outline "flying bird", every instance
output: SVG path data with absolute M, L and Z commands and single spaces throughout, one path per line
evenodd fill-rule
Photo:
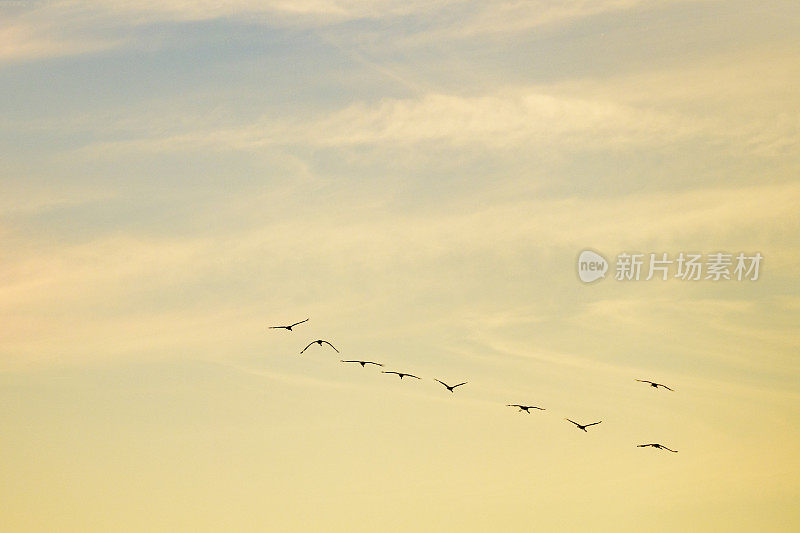
M 584 425 L 578 423 L 567 418 L 564 419 L 572 423 L 578 427 L 578 429 L 582 430 L 587 433 L 586 428 L 600 423 L 603 421 L 600 421 Z
M 293 327 L 308 321 L 309 319 L 308 317 L 307 319 L 294 323 L 290 325 L 282 326 L 272 326 L 268 328 L 270 329 L 286 329 L 286 330 L 291 332 Z
M 636 446 L 639 447 L 651 447 L 664 450 L 675 453 L 679 453 L 678 452 L 677 450 L 673 450 L 667 447 L 657 443 L 650 443 L 648 444 L 641 444 Z
M 354 360 L 340 360 L 340 362 L 347 363 L 356 363 L 361 364 L 362 368 L 366 366 L 364 365 L 370 364 L 382 367 L 383 366 L 385 365 L 382 364 L 370 361 Z
M 547 409 L 545 409 L 540 407 L 516 404 L 507 404 L 507 406 L 513 407 L 517 407 L 519 408 L 519 412 L 525 412 L 530 415 L 530 409 L 545 410 Z
M 325 340 L 320 339 L 311 342 L 300 352 L 301 354 L 305 352 L 309 347 L 316 343 L 317 344 L 321 346 L 323 343 L 328 345 L 332 348 L 339 354 L 339 350 L 334 347 L 331 343 Z
M 650 386 L 655 388 L 662 387 L 668 390 L 672 391 L 674 390 L 670 388 L 665 385 L 647 380 L 643 380 L 637 379 L 636 381 L 650 384 Z
M 448 390 L 452 393 L 455 388 L 468 383 L 464 382 L 451 386 L 448 385 L 442 381 L 438 379 L 434 379 L 441 384 Z
M 394 374 L 398 375 L 401 380 L 406 376 L 411 377 L 417 379 L 422 379 L 417 376 L 407 373 L 398 372 L 394 371 L 382 371 L 382 373 L 393 374 Z

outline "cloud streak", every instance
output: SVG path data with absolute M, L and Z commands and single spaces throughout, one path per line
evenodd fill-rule
M 470 0 L 403 1 L 393 0 L 303 0 L 299 1 L 279 0 L 237 0 L 226 2 L 207 0 L 188 2 L 176 0 L 135 2 L 127 0 L 117 0 L 102 2 L 91 0 L 60 0 L 25 5 L 20 9 L 7 7 L 6 23 L 0 25 L 0 65 L 41 59 L 94 53 L 122 46 L 134 47 L 143 44 L 133 39 L 111 39 L 96 30 L 99 25 L 115 29 L 117 34 L 127 34 L 133 29 L 166 22 L 184 23 L 225 19 L 271 26 L 297 28 L 324 28 L 352 21 L 402 21 L 406 19 L 425 21 L 423 34 L 414 25 L 402 26 L 401 33 L 416 37 L 457 40 L 479 36 L 506 35 L 531 29 L 537 26 L 578 20 L 600 14 L 639 7 L 652 8 L 678 2 L 663 0 L 600 0 L 593 2 L 571 0 L 555 4 L 541 0 L 523 3 L 506 1 L 487 4 Z
M 726 134 L 714 128 L 713 123 L 666 112 L 658 112 L 610 102 L 561 97 L 537 90 L 521 90 L 484 96 L 466 97 L 444 94 L 427 94 L 419 98 L 384 100 L 376 104 L 356 104 L 321 117 L 308 119 L 304 122 L 265 118 L 251 124 L 233 128 L 203 129 L 168 136 L 96 143 L 81 150 L 94 155 L 140 152 L 184 151 L 199 149 L 256 151 L 270 146 L 350 147 L 365 146 L 408 146 L 435 143 L 458 148 L 481 147 L 491 150 L 515 149 L 524 146 L 556 146 L 591 149 L 636 147 L 666 144 L 709 136 L 725 138 Z

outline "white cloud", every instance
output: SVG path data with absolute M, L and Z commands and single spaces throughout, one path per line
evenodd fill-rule
M 426 23 L 423 31 L 408 27 L 400 27 L 400 34 L 415 35 L 424 39 L 459 39 L 480 34 L 506 34 L 526 30 L 539 25 L 578 19 L 600 13 L 620 10 L 642 5 L 656 6 L 667 2 L 663 0 L 600 0 L 592 2 L 573 0 L 566 2 L 495 2 L 489 4 L 467 0 L 376 0 L 234 0 L 227 2 L 212 0 L 187 1 L 181 0 L 104 1 L 84 0 L 63 0 L 25 5 L 24 10 L 9 11 L 0 29 L 0 64 L 95 52 L 124 44 L 135 46 L 134 42 L 98 36 L 98 30 L 117 29 L 116 33 L 124 33 L 124 29 L 167 21 L 194 21 L 231 18 L 272 25 L 300 27 L 319 27 L 357 19 L 381 20 L 407 16 L 423 16 Z
M 238 17 L 242 18 L 262 16 L 271 22 L 301 21 L 314 23 L 329 22 L 367 18 L 376 19 L 425 14 L 440 23 L 448 22 L 470 33 L 488 31 L 511 31 L 527 29 L 532 26 L 567 19 L 580 18 L 602 12 L 628 8 L 638 5 L 662 5 L 665 0 L 600 0 L 589 2 L 584 0 L 518 2 L 508 1 L 485 3 L 466 0 L 305 0 L 235 0 L 227 2 L 212 0 L 187 1 L 177 0 L 158 1 L 154 0 L 135 1 L 116 0 L 108 2 L 83 1 L 65 2 L 59 5 L 126 15 L 138 21 L 171 20 L 200 20 L 227 17 Z M 446 17 L 437 17 L 434 13 L 455 8 L 463 20 L 450 20 Z
M 55 351 L 76 357 L 85 351 L 100 350 L 112 338 L 116 354 L 145 347 L 155 352 L 182 344 L 193 349 L 235 342 L 236 334 L 259 328 L 252 301 L 240 301 L 244 294 L 235 285 L 246 279 L 251 292 L 268 294 L 272 306 L 291 306 L 297 290 L 328 295 L 314 302 L 315 310 L 335 315 L 343 305 L 352 310 L 363 308 L 357 292 L 380 286 L 384 298 L 401 300 L 410 291 L 393 279 L 400 274 L 421 295 L 447 286 L 454 261 L 488 262 L 502 269 L 514 264 L 521 250 L 535 250 L 544 256 L 590 245 L 614 252 L 632 243 L 655 243 L 666 252 L 684 248 L 687 242 L 704 246 L 757 246 L 767 259 L 771 276 L 789 276 L 799 251 L 791 239 L 797 228 L 785 227 L 800 201 L 800 185 L 788 184 L 674 193 L 663 192 L 602 199 L 527 199 L 479 208 L 404 214 L 386 212 L 377 206 L 365 210 L 330 197 L 318 203 L 286 197 L 285 212 L 294 216 L 267 219 L 233 231 L 218 231 L 191 238 L 121 236 L 115 232 L 79 245 L 42 244 L 15 248 L 13 254 L 5 254 L 0 272 L 0 311 L 8 328 L 0 347 L 6 353 L 48 356 Z M 268 198 L 248 198 L 244 205 L 261 212 L 275 204 Z M 739 333 L 751 339 L 780 337 L 755 328 Z M 637 316 L 636 308 L 610 309 L 613 316 Z M 491 291 L 491 287 L 471 286 L 463 279 L 457 290 Z M 244 214 L 235 209 L 215 211 L 215 217 L 236 217 Z M 293 282 L 283 291 L 278 280 L 303 278 L 301 290 Z M 453 312 L 467 322 L 473 319 L 456 307 Z M 528 311 L 524 321 L 535 320 L 537 315 Z M 720 322 L 719 331 L 729 326 Z M 505 316 L 502 323 L 513 325 Z
M 796 43 L 782 45 L 774 44 L 721 55 L 702 56 L 676 66 L 605 77 L 601 79 L 575 79 L 553 85 L 549 90 L 566 98 L 585 98 L 589 95 L 600 101 L 612 101 L 623 107 L 648 110 L 654 113 L 670 113 L 702 127 L 705 137 L 727 139 L 744 152 L 762 156 L 793 156 L 800 152 L 800 112 L 795 104 L 800 68 L 796 59 Z
M 204 149 L 235 150 L 259 150 L 266 146 L 293 145 L 320 147 L 375 145 L 391 146 L 436 143 L 457 147 L 482 146 L 493 150 L 536 145 L 576 147 L 615 147 L 652 145 L 689 139 L 713 130 L 710 124 L 665 112 L 657 112 L 611 102 L 562 97 L 532 88 L 501 91 L 495 94 L 471 97 L 442 94 L 428 94 L 418 98 L 400 99 L 385 99 L 376 104 L 359 103 L 323 116 L 288 121 L 266 118 L 237 127 L 199 128 L 190 132 L 125 141 L 102 142 L 83 149 L 93 155 L 112 154 L 131 151 L 162 151 Z
M 96 52 L 118 46 L 122 41 L 109 41 L 89 36 L 74 37 L 59 36 L 52 25 L 45 23 L 36 24 L 22 23 L 4 25 L 0 24 L 0 65 L 15 63 L 44 58 L 69 56 Z

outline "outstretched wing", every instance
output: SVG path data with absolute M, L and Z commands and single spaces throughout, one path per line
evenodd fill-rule
M 591 423 L 584 426 L 587 427 L 591 426 L 596 425 L 602 422 L 603 421 L 597 421 L 599 422 Z
M 447 388 L 450 388 L 447 384 L 442 381 L 438 379 L 433 379 L 438 382 Z
M 340 360 L 340 362 L 349 363 L 361 363 L 361 361 L 355 360 Z
M 648 380 L 644 380 L 636 379 L 636 381 L 645 383 L 654 384 L 654 382 Z
M 297 325 L 301 324 L 308 321 L 311 318 L 307 318 L 307 319 L 300 321 L 290 325 L 289 327 L 293 327 Z
M 677 450 L 673 450 L 662 445 L 662 448 L 669 451 L 674 453 L 678 453 L 678 451 Z
M 571 420 L 572 419 L 565 418 L 565 420 L 569 421 L 575 425 L 579 427 L 581 426 L 580 424 L 576 422 Z
M 457 384 L 451 387 L 451 388 L 455 388 L 463 385 L 469 383 L 467 382 L 464 382 Z
M 672 391 L 674 390 L 669 387 L 665 385 L 661 384 L 658 384 L 662 387 L 668 390 Z
M 317 341 L 312 341 L 300 352 L 301 354 L 305 352 L 308 348 L 316 342 Z
M 421 379 L 420 377 L 410 374 L 404 374 L 407 376 L 417 379 Z
M 339 350 L 334 347 L 331 343 L 325 340 L 322 341 L 322 342 L 329 345 L 332 348 L 338 353 L 339 353 Z
M 364 363 L 369 364 L 370 364 L 382 367 L 384 366 L 383 364 L 370 361 L 364 361 Z
M 400 373 L 395 371 L 382 371 L 382 373 L 393 374 L 400 375 Z
M 288 329 L 288 327 L 286 326 L 271 326 L 267 329 Z

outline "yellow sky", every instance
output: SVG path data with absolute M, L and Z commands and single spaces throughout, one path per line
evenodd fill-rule
M 318 2 L 53 2 L 0 4 L 0 340 L 0 524 L 9 531 L 791 531 L 800 527 L 797 445 L 800 434 L 799 146 L 797 35 L 800 12 L 794 2 L 629 1 L 573 2 Z M 613 263 L 618 253 L 759 252 L 765 257 L 758 281 L 578 281 L 574 262 L 582 249 L 598 250 Z M 374 360 L 424 379 L 402 381 L 369 367 L 340 364 L 340 358 Z M 316 338 L 329 339 L 342 354 L 315 345 L 300 357 L 301 348 Z M 508 403 L 542 405 L 547 411 L 518 414 Z M 311 317 L 292 332 L 265 328 Z M 676 391 L 653 390 L 635 379 L 665 382 Z M 432 379 L 468 383 L 451 394 Z M 563 418 L 602 424 L 580 432 Z M 679 454 L 635 446 L 646 442 L 661 442 Z

